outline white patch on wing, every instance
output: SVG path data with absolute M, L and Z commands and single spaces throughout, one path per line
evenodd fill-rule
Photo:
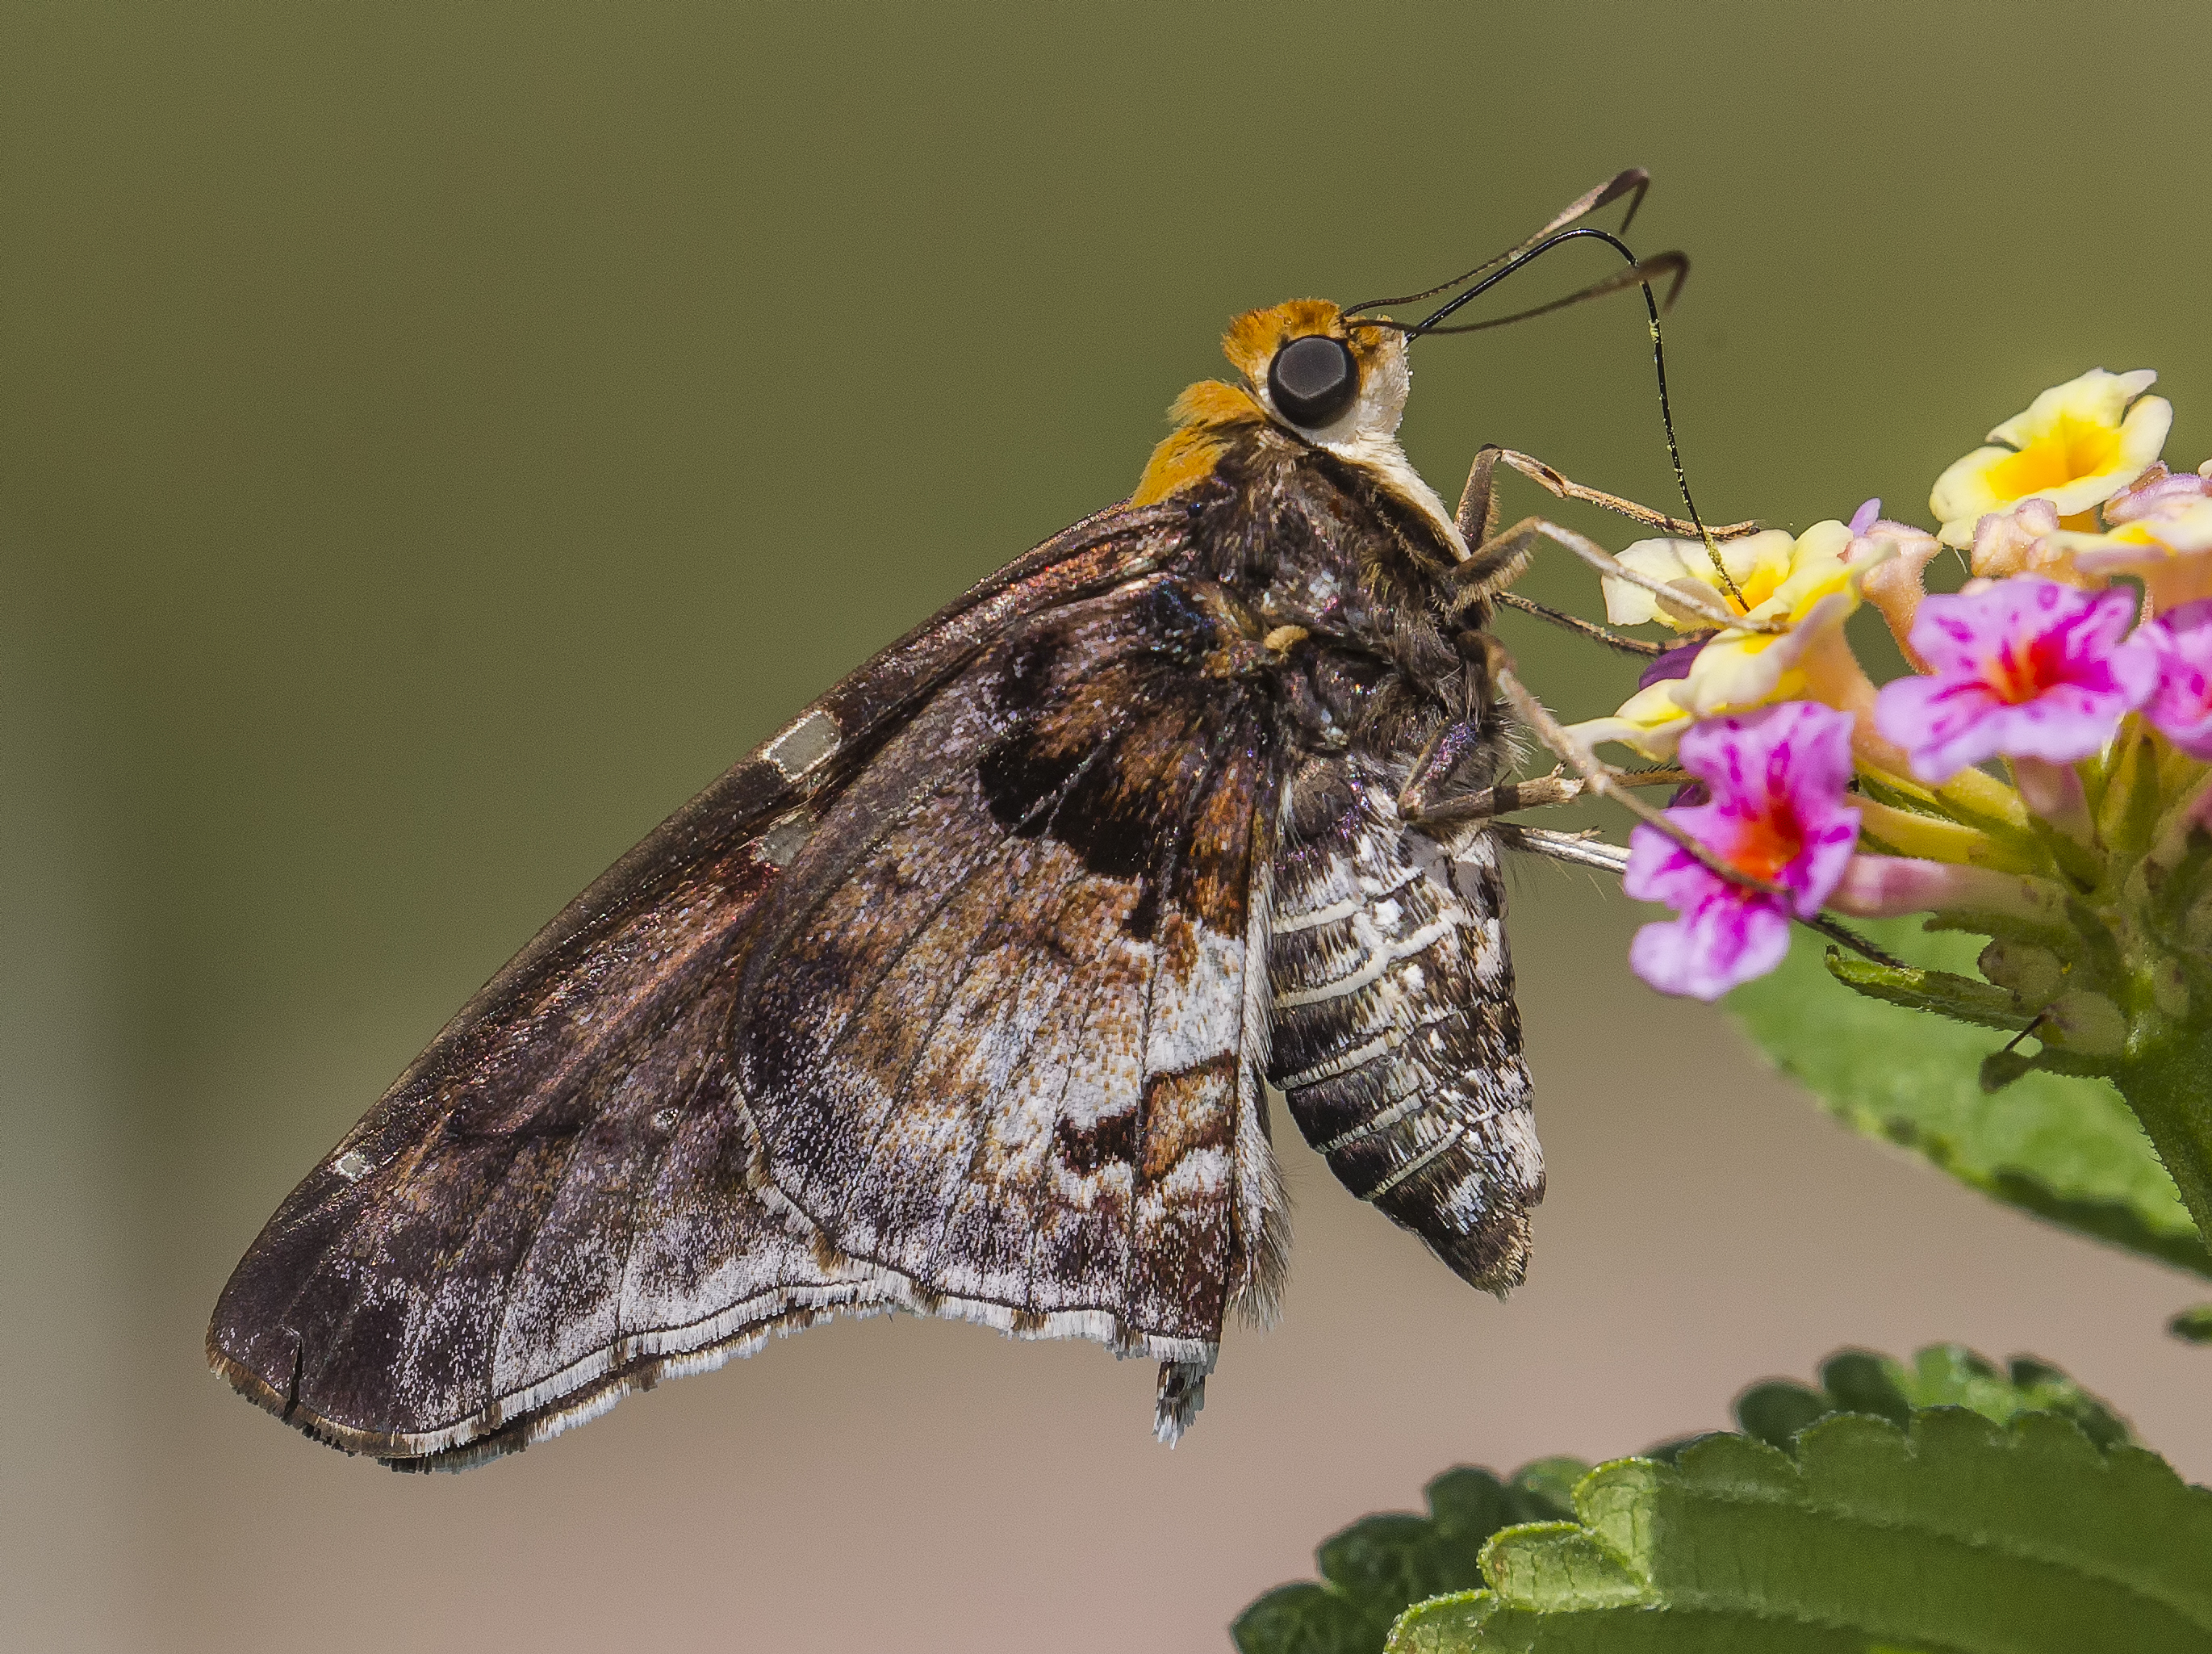
M 1194 924 L 1196 958 L 1188 971 L 1164 970 L 1155 982 L 1144 1064 L 1146 1073 L 1179 1073 L 1238 1049 L 1243 1018 L 1245 938 L 1224 936 L 1202 925 Z
M 818 708 L 811 709 L 761 749 L 761 756 L 776 767 L 787 781 L 798 781 L 832 757 L 842 745 L 842 733 L 834 717 Z
M 788 866 L 813 831 L 814 824 L 811 816 L 803 811 L 793 812 L 773 823 L 762 836 L 756 847 L 757 860 L 781 869 Z

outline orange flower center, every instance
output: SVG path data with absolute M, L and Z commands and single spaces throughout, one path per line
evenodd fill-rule
M 2055 642 L 2042 635 L 2019 642 L 2008 642 L 1990 661 L 1983 673 L 1984 680 L 2006 703 L 2017 705 L 2033 700 L 2063 679 L 2063 654 Z
M 1728 860 L 1737 868 L 1757 878 L 1772 882 L 1803 852 L 1803 839 L 1801 824 L 1793 812 L 1785 807 L 1769 811 L 1742 824 Z

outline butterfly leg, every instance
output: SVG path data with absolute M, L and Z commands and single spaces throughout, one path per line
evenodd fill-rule
M 1671 584 L 1623 564 L 1588 537 L 1534 514 L 1477 544 L 1468 560 L 1451 569 L 1449 577 L 1456 589 L 1450 601 L 1454 613 L 1480 607 L 1492 600 L 1523 573 L 1539 544 L 1547 539 L 1566 549 L 1600 574 L 1650 592 L 1675 611 L 1686 611 L 1714 627 L 1765 631 L 1786 629 L 1783 623 L 1752 622 L 1710 588 L 1692 581 Z
M 1521 781 L 1500 783 L 1479 791 L 1431 801 L 1417 800 L 1418 808 L 1406 817 L 1409 824 L 1431 830 L 1484 821 L 1526 809 L 1546 807 L 1576 801 L 1595 790 L 1585 777 L 1569 775 L 1563 765 L 1543 776 Z M 1696 780 L 1687 772 L 1670 765 L 1644 769 L 1613 771 L 1620 786 L 1630 787 L 1680 787 Z
M 1501 464 L 1534 481 L 1558 498 L 1595 504 L 1670 535 L 1698 537 L 1700 526 L 1575 482 L 1532 455 L 1487 444 L 1476 456 L 1456 514 L 1456 526 L 1473 552 L 1452 574 L 1468 606 L 1500 595 L 1524 569 L 1540 536 L 1553 538 L 1601 570 L 1656 591 L 1650 582 L 1626 569 L 1587 538 L 1534 516 L 1525 518 L 1502 534 L 1498 532 L 1497 470 Z M 1627 640 L 1522 599 L 1511 604 L 1554 619 L 1633 653 L 1645 652 Z M 1710 528 L 1714 541 L 1737 538 L 1759 530 L 1754 520 Z M 1713 615 L 1716 624 L 1727 625 L 1735 617 L 1732 611 Z M 1700 607 L 1693 593 L 1681 598 L 1686 607 Z
M 1480 452 L 1469 477 L 1468 494 L 1463 495 L 1459 525 L 1471 545 L 1476 542 L 1467 511 L 1480 477 L 1484 493 L 1492 492 L 1497 466 L 1502 464 L 1539 484 L 1556 498 L 1589 502 L 1670 536 L 1699 539 L 1708 532 L 1717 541 L 1739 538 L 1758 532 L 1760 525 L 1754 520 L 1702 528 L 1695 520 L 1679 519 L 1621 496 L 1576 483 L 1549 465 L 1529 455 L 1492 445 Z M 1481 538 L 1488 538 L 1493 522 L 1483 520 Z
M 1494 593 L 1494 603 L 1528 613 L 1550 624 L 1622 653 L 1650 660 L 1664 653 L 1671 644 L 1628 637 L 1565 611 L 1557 610 L 1508 590 Z
M 1625 872 L 1628 857 L 1628 848 L 1602 841 L 1593 829 L 1577 833 L 1561 832 L 1501 822 L 1490 830 L 1503 848 L 1619 875 Z
M 1654 828 L 1717 875 L 1742 887 L 1771 895 L 1787 895 L 1781 888 L 1730 864 L 1663 813 L 1633 795 L 1638 776 L 1653 772 L 1625 771 L 1603 763 L 1520 682 L 1509 654 L 1496 639 L 1482 639 L 1486 649 L 1492 682 L 1518 719 L 1582 776 L 1590 794 L 1610 799 L 1625 807 L 1641 822 Z M 1802 922 L 1877 963 L 1894 963 L 1893 958 L 1824 913 L 1804 918 Z
M 1659 830 L 1713 873 L 1734 883 L 1768 894 L 1783 894 L 1779 887 L 1733 867 L 1658 810 L 1635 796 L 1632 774 L 1605 763 L 1521 683 L 1509 654 L 1495 638 L 1482 636 L 1491 681 L 1522 725 L 1577 773 L 1588 794 L 1616 801 L 1642 822 Z

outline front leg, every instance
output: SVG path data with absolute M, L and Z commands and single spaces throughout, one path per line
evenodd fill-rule
M 1486 445 L 1476 455 L 1456 514 L 1456 524 L 1472 554 L 1453 571 L 1459 610 L 1474 605 L 1509 587 L 1525 568 L 1539 535 L 1554 539 L 1606 574 L 1615 574 L 1636 585 L 1651 584 L 1622 568 L 1590 540 L 1536 516 L 1528 516 L 1502 534 L 1498 532 L 1497 474 L 1501 464 L 1528 477 L 1558 498 L 1595 504 L 1669 535 L 1720 541 L 1757 532 L 1756 520 L 1706 529 L 1696 522 L 1680 520 L 1619 496 L 1577 483 L 1540 459 L 1495 445 Z M 1735 617 L 1731 611 L 1715 622 L 1724 626 Z M 1696 599 L 1689 598 L 1686 606 L 1698 608 Z
M 1725 540 L 1757 532 L 1760 525 L 1754 520 L 1708 527 L 1694 520 L 1683 520 L 1626 498 L 1573 482 L 1549 465 L 1526 453 L 1492 446 L 1479 454 L 1468 483 L 1471 490 L 1475 485 L 1475 471 L 1481 474 L 1486 491 L 1499 462 L 1540 485 L 1557 498 L 1594 504 L 1672 537 Z M 1463 495 L 1461 526 L 1471 545 L 1475 542 L 1464 514 L 1468 502 Z M 1490 523 L 1486 522 L 1483 538 L 1489 538 Z
M 1688 580 L 1671 584 L 1624 565 L 1588 537 L 1540 517 L 1529 516 L 1476 545 L 1468 559 L 1453 568 L 1446 577 L 1455 589 L 1448 600 L 1448 611 L 1455 617 L 1485 604 L 1522 574 L 1539 544 L 1546 538 L 1565 548 L 1602 575 L 1650 592 L 1675 612 L 1686 612 L 1715 628 L 1773 633 L 1788 629 L 1784 621 L 1753 621 L 1711 587 Z
M 1406 810 L 1413 783 L 1401 795 L 1401 812 L 1410 824 L 1431 830 L 1463 825 L 1528 809 L 1552 806 L 1575 801 L 1594 790 L 1587 779 L 1570 775 L 1563 765 L 1539 778 L 1502 783 L 1455 796 L 1437 797 L 1433 790 Z M 1696 780 L 1688 772 L 1669 765 L 1615 773 L 1618 785 L 1632 787 L 1679 787 Z
M 1504 745 L 1502 733 L 1486 707 L 1474 717 L 1451 720 L 1442 726 L 1422 747 L 1397 797 L 1399 818 L 1410 826 L 1425 827 L 1438 818 L 1437 812 L 1459 770 L 1480 753 L 1496 751 Z M 1498 766 L 1492 766 L 1488 773 L 1494 775 Z

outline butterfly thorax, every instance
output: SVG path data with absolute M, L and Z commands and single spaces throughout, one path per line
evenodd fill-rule
M 1410 758 L 1442 721 L 1479 718 L 1485 694 L 1472 628 L 1488 617 L 1483 610 L 1451 617 L 1449 573 L 1468 556 L 1465 540 L 1439 498 L 1408 463 L 1395 435 L 1410 383 L 1402 333 L 1346 319 L 1334 304 L 1301 300 L 1238 317 L 1224 339 L 1224 354 L 1243 372 L 1243 385 L 1206 380 L 1188 387 L 1173 407 L 1177 429 L 1156 449 L 1131 504 L 1182 502 L 1190 514 L 1191 555 L 1258 636 L 1280 647 L 1280 686 L 1302 739 L 1326 749 L 1355 743 L 1383 761 Z M 1347 376 L 1337 401 L 1295 410 L 1322 423 L 1302 425 L 1283 404 L 1291 395 L 1272 368 L 1289 343 L 1334 347 Z

